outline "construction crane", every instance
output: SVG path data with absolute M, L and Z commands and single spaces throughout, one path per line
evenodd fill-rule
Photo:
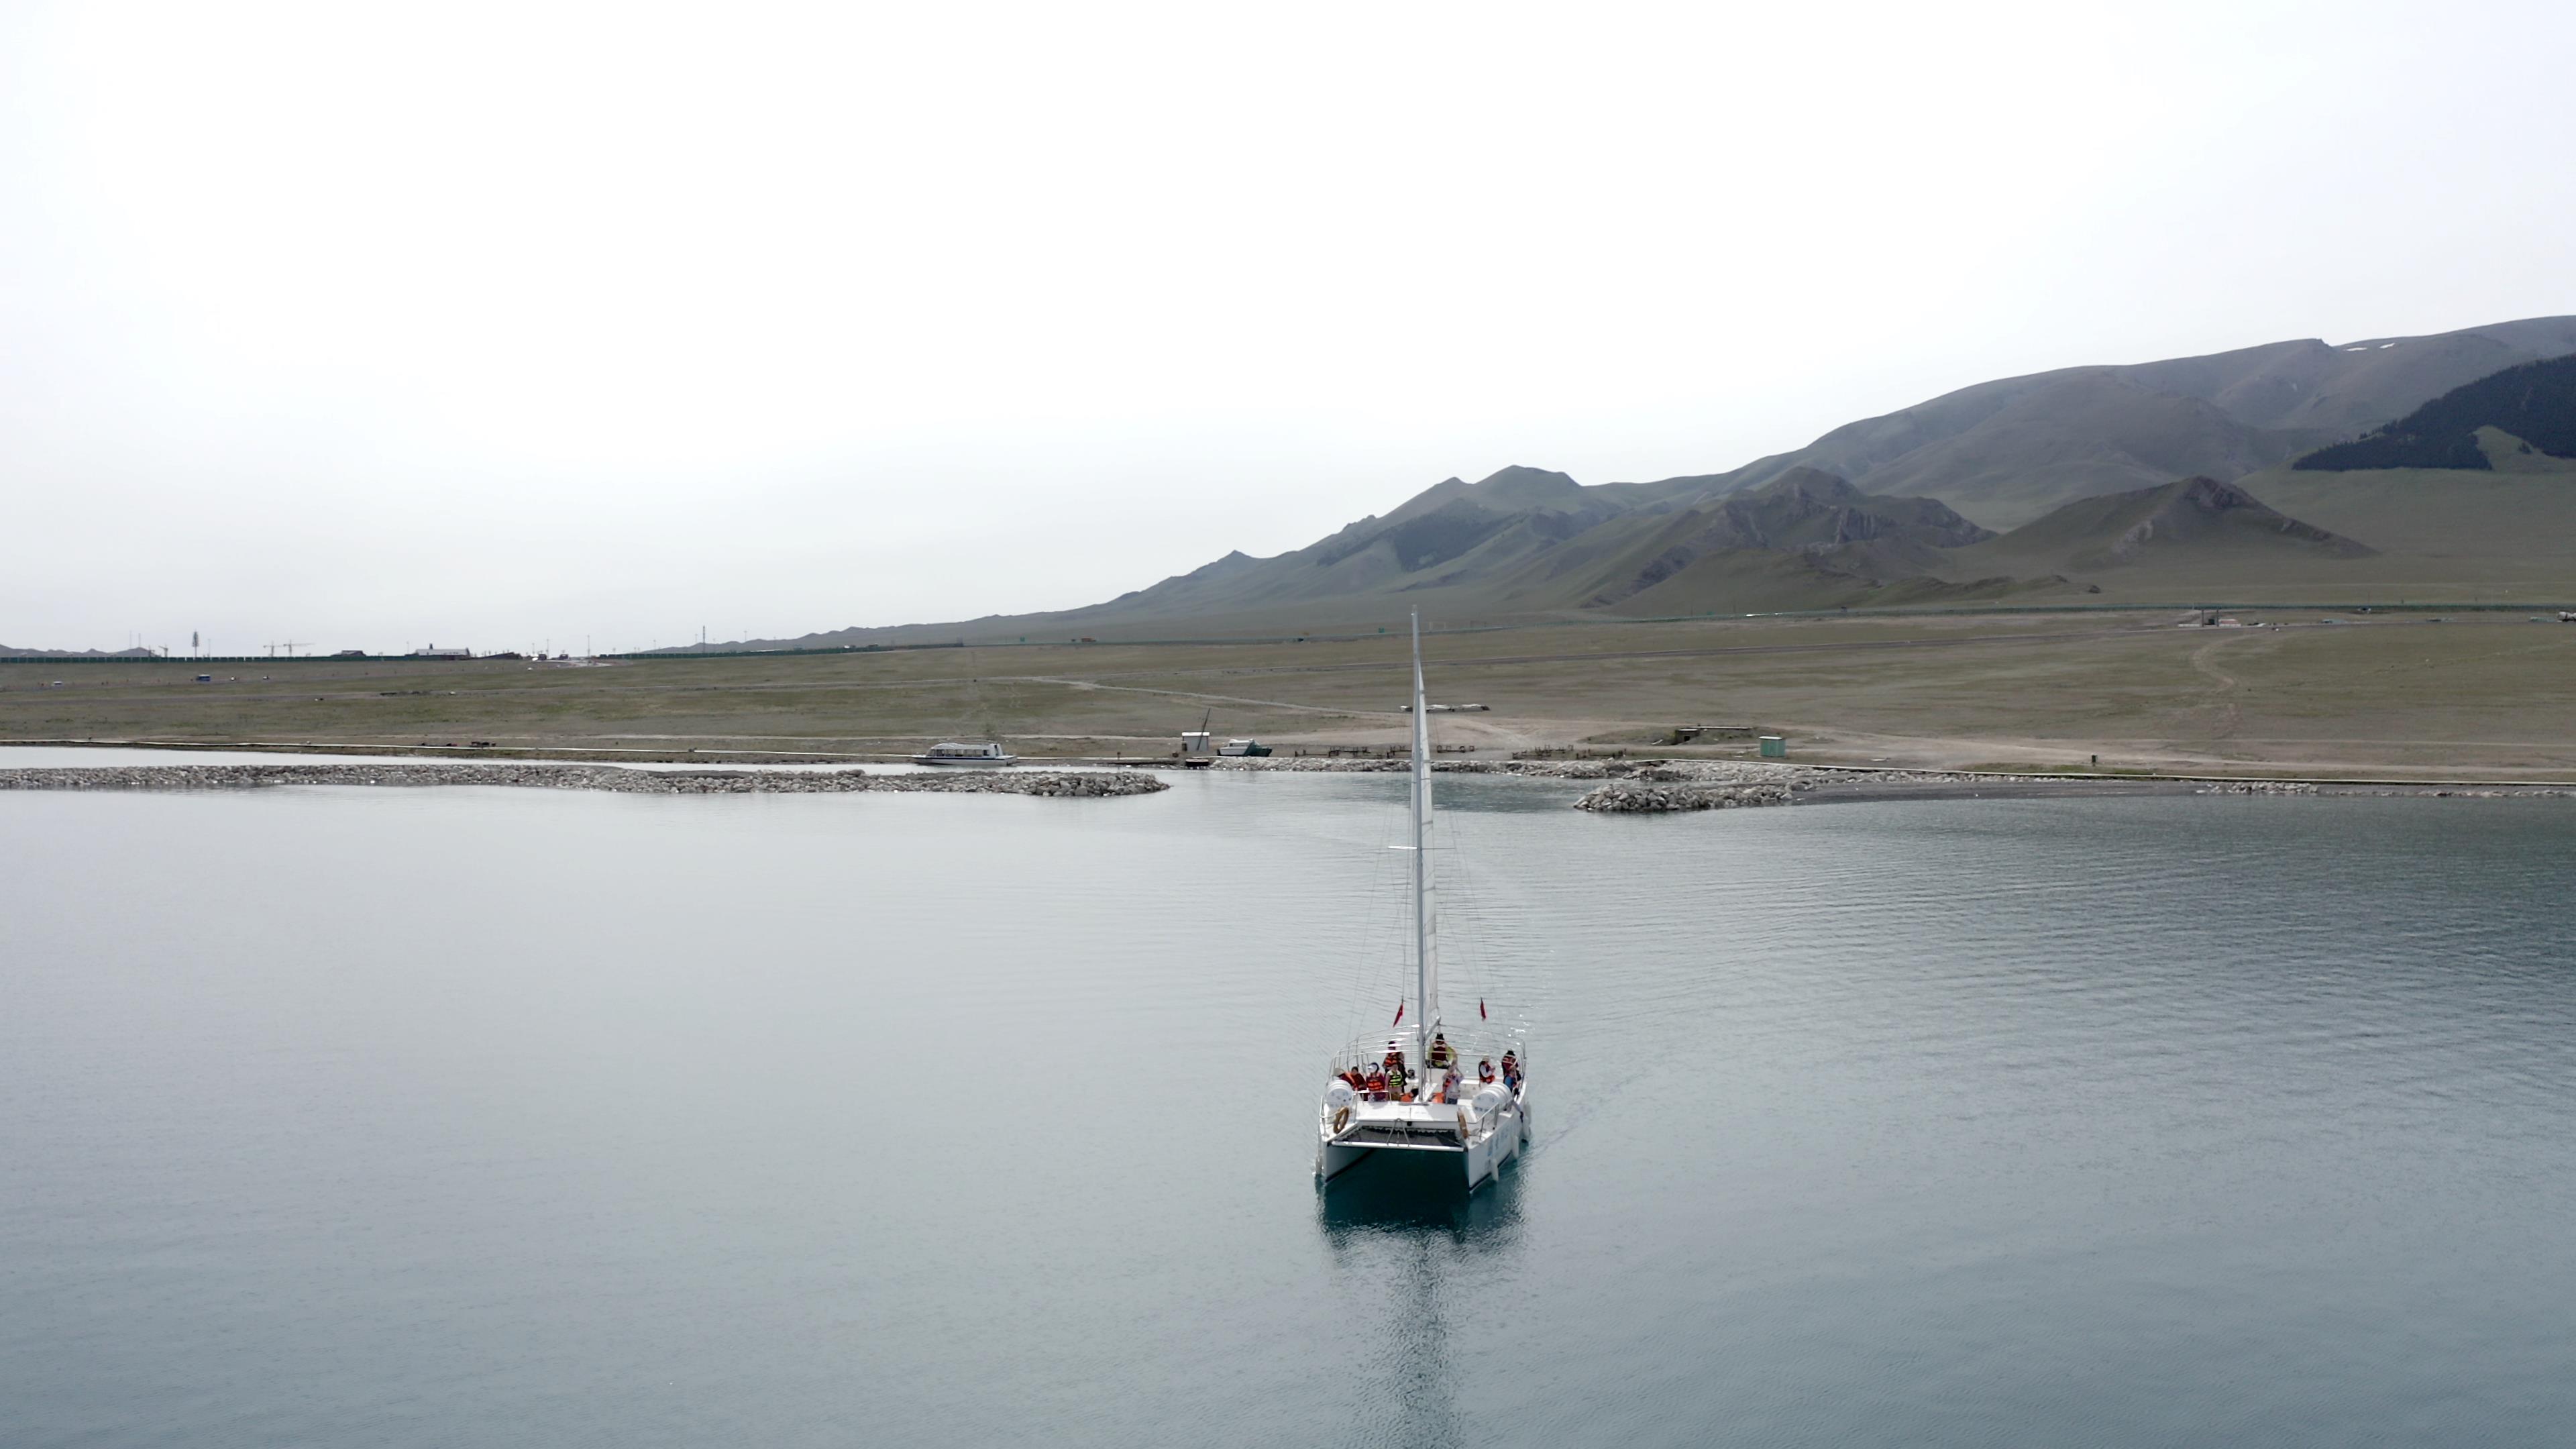
M 294 651 L 298 648 L 312 647 L 311 641 L 287 641 L 276 643 L 271 643 L 264 646 L 269 652 L 269 657 L 276 658 L 276 651 L 282 648 L 287 651 L 287 655 L 290 659 L 294 657 Z

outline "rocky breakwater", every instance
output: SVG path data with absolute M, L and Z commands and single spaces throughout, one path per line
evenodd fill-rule
M 1093 798 L 1150 794 L 1170 788 L 1162 779 L 1135 771 L 985 771 L 871 775 L 861 771 L 646 770 L 594 764 L 287 764 L 0 768 L 0 790 L 218 790 L 290 785 L 405 787 L 471 786 L 568 789 L 667 795 L 779 793 L 971 793 Z
M 1742 761 L 1667 759 L 1580 759 L 1576 760 L 1439 760 L 1431 768 L 1440 775 L 1497 775 L 1536 779 L 1607 782 L 1574 802 L 1575 808 L 1607 813 L 1657 813 L 1789 804 L 1800 793 L 1845 777 L 1795 766 Z M 1410 760 L 1401 758 L 1281 758 L 1219 761 L 1222 767 L 1297 772 L 1395 773 L 1410 770 Z
M 2379 784 L 2265 780 L 2206 783 L 2197 789 L 2196 794 L 2225 795 L 2391 797 L 2491 799 L 2555 799 L 2576 798 L 2576 791 L 2564 787 L 2491 785 Z
M 1825 779 L 1826 773 L 1797 766 L 1744 761 L 1644 758 L 1552 760 L 1437 759 L 1431 769 L 1439 775 L 1495 775 L 1537 779 L 1684 781 L 1727 783 L 1771 783 Z M 1411 770 L 1410 758 L 1401 754 L 1383 757 L 1316 757 L 1226 758 L 1215 762 L 1218 769 L 1301 773 L 1405 773 Z
M 1795 767 L 1732 762 L 1641 761 L 1630 764 L 1565 766 L 1561 777 L 1605 778 L 1609 781 L 1574 801 L 1574 808 L 1599 813 L 1664 813 L 1784 805 L 1818 784 L 1817 773 Z
M 1664 813 L 1789 804 L 1806 785 L 1774 782 L 1730 785 L 1690 783 L 1662 784 L 1623 781 L 1600 786 L 1574 801 L 1575 809 L 1605 813 Z
M 1607 813 L 1666 813 L 1792 804 L 1802 800 L 1941 798 L 1968 790 L 2004 793 L 2052 784 L 2036 777 L 1975 775 L 1909 770 L 1821 770 L 1797 766 L 1729 761 L 1650 760 L 1612 763 L 1585 762 L 1558 766 L 1552 773 L 1561 778 L 1608 778 L 1608 782 L 1573 802 L 1577 809 Z M 1534 767 L 1513 765 L 1515 772 Z

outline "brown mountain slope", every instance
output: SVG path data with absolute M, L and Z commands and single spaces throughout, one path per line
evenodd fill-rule
M 1641 618 L 1711 613 L 1753 613 L 1844 608 L 1881 608 L 2000 600 L 2032 592 L 2063 590 L 2067 581 L 2054 577 L 2029 580 L 1996 577 L 1958 581 L 1910 573 L 1882 574 L 1873 560 L 1825 551 L 1729 550 L 1700 556 L 1654 585 L 1618 601 L 1607 612 Z
M 1903 576 L 1924 572 L 1942 550 L 1975 542 L 1990 535 L 1932 499 L 1871 498 L 1841 478 L 1809 469 L 1794 469 L 1757 488 L 1669 513 L 1647 515 L 1653 526 L 1630 525 L 1618 550 L 1582 558 L 1583 568 L 1570 572 L 1557 560 L 1544 560 L 1544 578 L 1561 585 L 1550 592 L 1536 587 L 1541 579 L 1522 577 L 1502 581 L 1517 593 L 1541 595 L 1581 607 L 1605 607 L 1655 587 L 1709 554 L 1739 551 L 1807 552 L 1842 551 L 1845 561 L 1875 576 Z
M 2239 422 L 2212 402 L 2154 391 L 2116 373 L 2098 372 L 2063 378 L 2020 395 L 1985 419 L 1954 437 L 1915 450 L 1869 474 L 1871 490 L 1940 496 L 1972 516 L 2002 524 L 2024 521 L 2058 500 L 2157 486 L 2178 476 L 2238 476 L 2292 458 L 2313 441 L 2309 434 L 2268 431 Z
M 1701 493 L 1759 484 L 1797 465 L 1847 477 L 1868 493 L 1934 496 L 1989 527 L 2015 527 L 2074 497 L 2159 484 L 2182 472 L 2203 472 L 2225 481 L 2383 422 L 2460 385 L 2512 365 L 2576 353 L 2576 317 L 2561 316 L 2487 325 L 2445 334 L 2334 344 L 2312 339 L 2143 364 L 2073 368 L 1977 384 L 1883 416 L 1843 425 L 1801 449 L 1768 457 L 1734 471 L 1639 485 L 1642 496 Z
M 1992 573 L 2081 575 L 2135 567 L 2201 567 L 2220 562 L 2253 570 L 2281 560 L 2356 560 L 2377 552 L 2367 545 L 2281 513 L 2238 486 L 2196 476 L 2159 487 L 2073 501 L 2012 532 L 1953 552 L 1959 568 Z

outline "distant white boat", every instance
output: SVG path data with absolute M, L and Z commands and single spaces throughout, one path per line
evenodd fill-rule
M 1015 764 L 1018 757 L 1005 752 L 998 743 L 988 741 L 980 744 L 942 742 L 913 757 L 914 763 L 924 765 L 975 766 L 991 767 Z
M 1399 1010 L 1390 1037 L 1367 1036 L 1336 1055 L 1319 1109 L 1316 1174 L 1326 1184 L 1379 1153 L 1413 1155 L 1417 1163 L 1433 1164 L 1432 1181 L 1445 1176 L 1471 1190 L 1494 1179 L 1528 1141 L 1527 1046 L 1518 1034 L 1486 1030 L 1482 1002 L 1473 1027 L 1450 1028 L 1441 1017 L 1429 845 L 1432 752 L 1422 679 L 1418 613 L 1414 620 L 1414 661 L 1411 844 L 1413 871 L 1415 993 Z M 1498 1063 L 1496 1080 L 1483 1080 L 1480 1066 Z

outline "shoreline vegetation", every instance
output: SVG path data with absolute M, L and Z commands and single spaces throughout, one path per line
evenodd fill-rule
M 2576 798 L 2576 784 L 2127 777 L 1828 767 L 1763 762 L 1638 759 L 1549 761 L 1438 760 L 1436 773 L 1600 784 L 1570 803 L 1574 809 L 1599 814 L 1659 814 L 1760 807 L 1925 800 L 2071 798 L 2155 795 L 2415 796 L 2450 798 Z M 880 793 L 1007 794 L 1057 798 L 1111 798 L 1158 793 L 1172 788 L 1162 774 L 1134 768 L 961 770 L 870 774 L 862 770 L 661 770 L 583 763 L 437 761 L 191 765 L 40 766 L 0 768 L 0 790 L 192 791 L 304 786 L 419 788 L 445 786 L 564 789 L 659 795 Z M 1212 768 L 1225 773 L 1403 773 L 1404 759 L 1223 759 Z

